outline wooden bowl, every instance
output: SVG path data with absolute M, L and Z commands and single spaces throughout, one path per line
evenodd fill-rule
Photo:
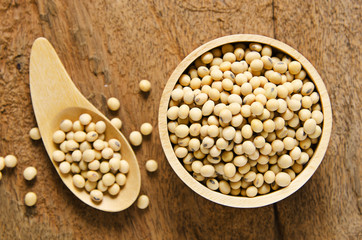
M 292 194 L 304 185 L 314 173 L 322 161 L 327 149 L 331 133 L 332 123 L 332 114 L 330 100 L 325 86 L 319 74 L 309 61 L 297 51 L 286 44 L 274 39 L 264 36 L 248 34 L 241 34 L 222 37 L 208 42 L 196 49 L 185 58 L 183 60 L 174 71 L 167 82 L 161 98 L 159 110 L 159 129 L 162 146 L 170 165 L 183 182 L 194 191 L 203 197 L 216 203 L 227 206 L 241 208 L 249 208 L 265 206 L 281 200 Z M 323 121 L 322 132 L 319 143 L 312 157 L 304 168 L 290 184 L 289 186 L 267 194 L 254 197 L 254 198 L 227 195 L 211 190 L 204 185 L 193 178 L 191 174 L 187 171 L 176 156 L 170 141 L 167 125 L 167 111 L 171 93 L 181 74 L 199 57 L 206 52 L 229 43 L 237 43 L 239 42 L 254 42 L 268 45 L 285 53 L 301 63 L 303 68 L 308 74 L 309 78 L 313 81 L 320 96 L 320 100 L 324 117 Z

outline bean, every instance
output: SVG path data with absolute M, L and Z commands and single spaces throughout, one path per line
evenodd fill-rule
M 26 206 L 31 207 L 35 205 L 37 201 L 37 195 L 33 192 L 28 192 L 25 196 L 24 201 Z
M 225 194 L 229 194 L 231 190 L 230 184 L 226 181 L 225 180 L 221 180 L 219 183 L 219 189 L 221 193 Z
M 33 180 L 36 176 L 37 175 L 37 171 L 36 168 L 32 167 L 28 167 L 24 170 L 23 174 L 24 178 L 28 181 L 29 181 Z M 0 165 L 0 171 L 2 170 Z
M 140 209 L 146 209 L 149 205 L 149 200 L 148 196 L 144 195 L 143 195 L 139 196 L 139 197 L 137 201 L 137 207 Z
M 257 174 L 256 175 L 256 176 L 253 182 L 254 186 L 258 188 L 260 188 L 264 183 L 264 178 L 263 174 L 259 173 Z
M 113 111 L 117 111 L 120 107 L 120 103 L 118 99 L 113 97 L 109 98 L 107 101 L 107 105 L 109 109 Z M 85 123 L 84 125 L 86 125 Z
M 302 66 L 301 65 L 298 61 L 293 61 L 289 63 L 288 66 L 289 72 L 294 75 L 298 74 L 301 70 Z
M 258 191 L 258 189 L 254 186 L 249 186 L 246 190 L 246 195 L 249 197 L 255 197 L 257 195 Z
M 278 172 L 280 173 L 276 174 L 275 181 L 276 184 L 281 187 L 285 187 L 289 185 L 291 181 L 291 179 L 290 175 L 284 172 Z
M 313 134 L 315 132 L 316 128 L 316 124 L 317 124 L 315 120 L 313 119 L 309 119 L 305 121 L 303 125 L 304 132 L 307 134 Z
M 205 177 L 209 177 L 213 176 L 215 172 L 215 168 L 211 165 L 206 165 L 202 166 L 200 170 L 200 174 Z

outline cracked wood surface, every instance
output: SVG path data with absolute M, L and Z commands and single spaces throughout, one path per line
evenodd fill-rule
M 90 1 L 50 0 L 0 0 L 0 155 L 15 154 L 20 161 L 16 169 L 3 171 L 3 178 L 0 182 L 0 239 L 87 239 L 91 238 L 148 239 L 358 239 L 362 237 L 361 136 L 361 73 L 361 32 L 362 4 L 358 1 L 283 1 L 277 0 L 247 1 L 190 1 L 132 1 L 94 0 Z M 331 139 L 325 159 L 309 182 L 293 195 L 275 205 L 254 209 L 233 209 L 214 204 L 197 195 L 185 186 L 172 171 L 163 154 L 157 131 L 157 115 L 159 99 L 166 81 L 179 62 L 196 47 L 215 38 L 236 33 L 254 33 L 276 38 L 292 46 L 304 55 L 316 68 L 324 81 L 330 95 L 333 113 L 333 127 Z M 54 46 L 67 70 L 78 88 L 93 104 L 109 117 L 119 116 L 123 121 L 123 133 L 127 136 L 144 122 L 149 121 L 154 127 L 154 133 L 145 139 L 141 147 L 135 151 L 141 168 L 142 180 L 141 193 L 149 195 L 151 201 L 149 209 L 142 211 L 133 206 L 127 210 L 116 214 L 104 213 L 84 205 L 65 187 L 48 159 L 42 143 L 30 141 L 28 131 L 36 124 L 29 95 L 29 56 L 32 43 L 39 36 L 47 37 Z M 106 109 L 105 101 L 110 96 L 118 97 L 122 103 L 120 111 L 114 115 Z M 36 191 L 39 199 L 35 208 L 26 208 L 22 202 L 26 191 Z M 31 183 L 24 182 L 22 171 L 30 164 L 38 169 L 37 179 Z M 159 161 L 159 171 L 154 174 L 147 174 L 143 165 L 149 157 Z M 138 81 L 143 78 L 149 79 L 153 85 L 150 95 L 139 94 Z

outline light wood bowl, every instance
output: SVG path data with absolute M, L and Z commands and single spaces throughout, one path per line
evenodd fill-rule
M 237 35 L 232 35 L 219 38 L 206 43 L 193 51 L 177 66 L 167 82 L 161 98 L 159 110 L 159 128 L 161 143 L 166 156 L 171 166 L 175 172 L 184 183 L 194 191 L 203 197 L 216 203 L 227 206 L 241 208 L 251 208 L 265 206 L 279 201 L 291 195 L 304 185 L 314 173 L 322 161 L 327 149 L 331 133 L 332 125 L 332 114 L 330 100 L 325 86 L 319 74 L 309 61 L 297 51 L 286 44 L 274 39 L 264 36 L 248 34 L 241 34 Z M 167 126 L 167 111 L 171 93 L 181 74 L 199 57 L 204 53 L 220 46 L 230 43 L 237 43 L 240 42 L 255 42 L 268 45 L 285 53 L 301 63 L 304 69 L 308 74 L 309 78 L 313 81 L 320 96 L 320 100 L 324 117 L 323 121 L 322 132 L 319 143 L 312 157 L 301 173 L 286 187 L 270 193 L 252 198 L 227 195 L 211 190 L 201 183 L 194 179 L 190 173 L 186 170 L 180 161 L 176 156 L 169 138 L 169 134 Z

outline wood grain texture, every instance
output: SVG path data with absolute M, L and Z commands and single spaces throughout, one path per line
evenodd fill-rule
M 297 193 L 276 206 L 279 216 L 282 235 L 292 238 L 308 238 L 308 236 L 317 236 L 321 239 L 362 239 L 362 224 L 361 220 L 362 206 L 362 198 L 361 131 L 361 81 L 357 80 L 361 78 L 361 32 L 362 6 L 360 1 L 334 1 L 333 3 L 326 1 L 300 2 L 297 8 L 291 6 L 292 1 L 274 1 L 275 31 L 276 38 L 296 48 L 309 59 L 319 72 L 325 83 L 330 96 L 333 114 L 333 124 L 331 140 L 325 159 L 310 181 Z M 289 205 L 298 205 L 302 206 L 298 215 Z M 323 225 L 323 227 L 309 227 Z M 297 21 L 289 21 L 293 18 Z
M 0 239 L 79 239 L 94 238 L 112 239 L 344 239 L 359 239 L 362 235 L 361 143 L 360 73 L 361 65 L 361 3 L 357 1 L 254 1 L 250 0 L 242 1 L 170 1 L 128 1 L 98 0 L 85 1 L 57 0 L 0 0 L 0 155 L 15 154 L 20 160 L 16 169 L 3 171 L 3 179 L 0 183 Z M 166 81 L 179 62 L 195 48 L 214 38 L 236 33 L 254 33 L 276 38 L 292 46 L 300 52 L 315 66 L 325 83 L 331 98 L 334 122 L 331 140 L 325 159 L 311 180 L 300 190 L 286 199 L 274 205 L 256 209 L 237 209 L 224 207 L 210 202 L 199 196 L 182 183 L 170 167 L 162 151 L 157 131 L 157 119 L 159 100 Z M 54 46 L 72 79 L 80 90 L 98 109 L 109 117 L 118 116 L 123 120 L 123 133 L 127 136 L 144 122 L 151 122 L 155 130 L 135 152 L 141 168 L 142 180 L 141 193 L 149 195 L 151 201 L 149 209 L 142 211 L 133 206 L 125 211 L 113 214 L 100 212 L 83 204 L 64 186 L 48 158 L 42 143 L 31 141 L 27 133 L 35 124 L 29 93 L 29 55 L 32 42 L 39 36 L 47 37 Z M 21 172 L 30 164 L 38 168 L 38 177 L 34 183 L 25 183 Z M 106 109 L 105 100 L 111 96 L 119 97 L 122 108 L 114 115 Z M 35 208 L 25 208 L 23 198 L 27 191 L 35 191 L 40 199 Z M 138 81 L 144 78 L 148 79 L 154 84 L 149 95 L 139 94 Z M 159 171 L 154 174 L 145 173 L 144 162 L 151 157 L 159 162 Z

